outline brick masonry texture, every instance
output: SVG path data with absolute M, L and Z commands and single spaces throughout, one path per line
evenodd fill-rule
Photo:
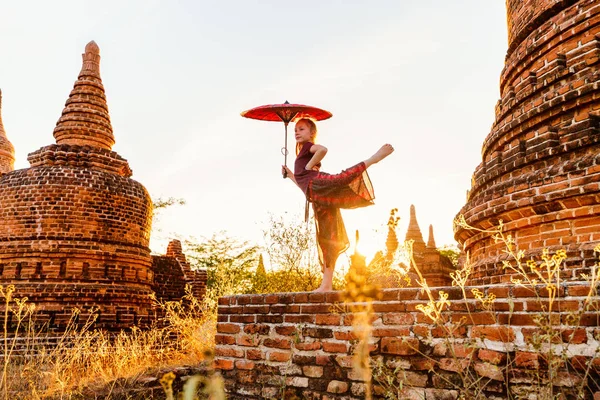
M 569 256 L 567 264 L 573 267 L 567 277 L 576 278 L 595 262 L 592 249 L 600 240 L 600 62 L 600 4 L 593 0 L 569 1 L 547 0 L 508 0 L 507 4 L 509 29 L 509 48 L 500 84 L 501 98 L 496 106 L 496 119 L 482 149 L 482 163 L 476 168 L 466 204 L 459 213 L 464 216 L 468 224 L 479 229 L 490 229 L 503 220 L 505 233 L 515 239 L 517 248 L 525 251 L 526 257 L 539 255 L 543 249 L 566 249 Z M 475 266 L 470 284 L 486 284 L 510 281 L 511 277 L 500 267 L 500 261 L 505 258 L 504 244 L 495 242 L 489 233 L 459 228 L 454 235 Z
M 30 302 L 36 303 L 40 322 L 47 322 L 50 329 L 60 331 L 65 327 L 75 307 L 84 310 L 80 317 L 83 321 L 94 308 L 98 317 L 95 327 L 112 330 L 150 324 L 156 315 L 150 295 L 155 293 L 159 300 L 179 300 L 185 293 L 185 284 L 191 284 L 193 293 L 200 298 L 205 294 L 206 272 L 191 271 L 178 241 L 171 242 L 166 257 L 151 256 L 149 246 L 152 217 L 152 201 L 144 186 L 131 178 L 132 172 L 126 160 L 111 150 L 114 140 L 103 87 L 99 71 L 99 47 L 92 41 L 86 47 L 81 71 L 54 131 L 57 144 L 46 146 L 29 154 L 30 168 L 13 171 L 0 164 L 0 213 L 0 285 L 14 284 L 16 297 L 27 297 Z M 5 134 L 0 130 L 0 161 L 4 157 Z M 15 322 L 9 319 L 9 327 Z
M 485 311 L 475 299 L 461 300 L 462 295 L 458 287 L 435 288 L 434 296 L 439 289 L 449 293 L 451 303 L 445 315 L 453 321 L 465 318 L 464 324 L 456 334 L 455 347 L 450 349 L 440 326 L 434 326 L 415 306 L 427 303 L 427 295 L 417 288 L 385 289 L 382 301 L 374 302 L 373 330 L 370 342 L 372 359 L 381 362 L 396 371 L 408 387 L 401 398 L 432 399 L 456 399 L 459 393 L 450 383 L 457 380 L 459 370 L 468 369 L 474 376 L 486 380 L 489 398 L 506 399 L 510 389 L 513 396 L 535 386 L 535 373 L 541 363 L 530 346 L 539 327 L 533 322 L 534 313 L 540 310 L 540 302 L 531 292 L 515 286 L 493 285 L 485 289 L 486 294 L 504 294 L 503 298 L 497 299 L 493 311 Z M 364 399 L 364 381 L 353 370 L 352 356 L 356 343 L 349 306 L 341 302 L 339 292 L 321 293 L 294 293 L 222 297 L 219 301 L 215 365 L 223 374 L 230 399 L 293 398 L 328 399 Z M 571 328 L 565 323 L 564 343 L 570 342 L 572 360 L 589 360 L 600 345 L 600 319 L 597 313 L 584 314 L 581 325 Z M 559 302 L 563 308 L 554 315 L 566 322 L 569 312 L 580 308 L 590 288 L 581 282 L 568 282 L 561 287 Z M 596 358 L 589 382 L 599 379 L 600 364 Z M 569 389 L 571 375 L 565 370 L 560 386 Z M 500 369 L 512 364 L 510 377 L 500 373 Z M 381 387 L 375 383 L 373 392 L 382 398 Z

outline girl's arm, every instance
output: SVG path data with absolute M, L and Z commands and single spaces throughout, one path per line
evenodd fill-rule
M 314 168 L 325 156 L 327 152 L 327 148 L 321 145 L 315 144 L 313 145 L 312 145 L 310 149 L 310 153 L 313 153 L 313 157 L 311 159 L 307 164 L 305 168 L 306 170 L 310 170 Z

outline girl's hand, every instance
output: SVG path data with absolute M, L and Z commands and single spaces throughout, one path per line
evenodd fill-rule
M 284 165 L 282 165 L 282 172 L 283 176 L 289 178 L 294 176 L 293 172 L 286 166 Z

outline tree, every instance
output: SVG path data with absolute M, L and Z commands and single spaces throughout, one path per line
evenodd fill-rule
M 451 261 L 453 266 L 457 267 L 459 263 L 459 257 L 461 256 L 461 252 L 460 251 L 456 245 L 445 245 L 439 248 L 438 249 L 438 250 L 442 255 L 447 257 Z
M 160 197 L 153 201 L 153 209 L 155 213 L 163 209 L 165 209 L 173 205 L 185 205 L 186 203 L 185 199 L 181 198 L 168 197 L 167 199 Z
M 253 292 L 260 293 L 305 291 L 311 291 L 317 288 L 320 283 L 322 276 L 317 254 L 316 235 L 314 229 L 314 223 L 312 219 L 307 223 L 298 216 L 293 218 L 291 222 L 285 220 L 283 216 L 275 216 L 271 214 L 267 223 L 267 228 L 262 231 L 265 242 L 265 251 L 269 258 L 271 265 L 271 270 L 266 273 L 266 279 L 259 279 L 258 274 L 254 281 Z
M 210 238 L 198 242 L 190 240 L 185 241 L 186 254 L 192 269 L 205 269 L 207 273 L 207 289 L 206 298 L 209 303 L 216 307 L 217 299 L 222 296 L 247 293 L 251 292 L 252 284 L 252 277 L 258 261 L 258 253 L 259 247 L 248 242 L 241 242 L 228 236 L 223 231 L 215 234 Z
M 318 260 L 316 242 L 316 237 L 313 218 L 307 223 L 299 218 L 293 218 L 292 222 L 286 222 L 282 216 L 276 217 L 270 213 L 267 229 L 263 230 L 263 235 L 266 245 L 265 250 L 269 257 L 272 266 L 285 269 L 298 271 L 303 268 L 311 268 L 318 264 Z

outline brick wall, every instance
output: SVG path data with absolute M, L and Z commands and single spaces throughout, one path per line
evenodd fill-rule
M 186 295 L 186 285 L 190 285 L 192 294 L 198 299 L 202 299 L 206 291 L 206 284 L 207 278 L 206 271 L 195 271 L 187 272 L 183 269 L 179 260 L 168 256 L 152 256 L 153 260 L 152 269 L 154 273 L 154 281 L 152 288 L 157 298 L 162 301 L 177 301 Z
M 417 305 L 426 303 L 426 295 L 418 289 L 386 289 L 381 301 L 374 302 L 373 328 L 370 349 L 373 360 L 379 360 L 403 380 L 406 388 L 399 398 L 408 399 L 456 399 L 460 389 L 459 370 L 481 379 L 487 386 L 486 396 L 493 399 L 506 399 L 509 392 L 514 396 L 531 394 L 537 382 L 534 377 L 544 362 L 532 352 L 530 346 L 539 330 L 534 320 L 544 303 L 537 300 L 531 290 L 505 285 L 493 285 L 481 291 L 498 296 L 492 311 L 485 311 L 473 297 L 465 301 L 457 287 L 440 288 L 450 294 L 450 305 L 444 314 L 448 320 L 456 322 L 464 317 L 464 323 L 456 332 L 456 346 L 449 347 L 442 329 L 431 324 L 429 319 L 416 309 Z M 357 342 L 352 326 L 353 315 L 340 300 L 340 292 L 323 293 L 297 293 L 222 297 L 219 302 L 215 365 L 225 378 L 229 399 L 285 398 L 334 399 L 364 399 L 365 383 L 352 368 L 352 355 Z M 575 335 L 570 342 L 571 360 L 580 361 L 588 360 L 600 346 L 600 314 L 596 312 L 584 313 L 579 327 L 569 327 L 567 321 L 568 312 L 579 310 L 590 288 L 586 284 L 571 282 L 560 287 L 559 311 L 552 317 L 563 322 L 565 342 L 568 334 Z M 575 384 L 583 374 L 564 368 L 556 379 L 556 386 L 567 393 L 576 391 Z M 589 380 L 599 382 L 600 361 L 597 354 Z M 374 384 L 374 392 L 382 399 L 382 386 Z M 509 363 L 511 374 L 505 375 L 499 371 Z
M 545 0 L 509 1 L 507 7 L 511 42 L 500 84 L 501 98 L 496 106 L 496 120 L 483 145 L 481 163 L 475 170 L 466 204 L 459 213 L 464 215 L 468 224 L 479 229 L 490 229 L 503 220 L 505 232 L 514 238 L 518 248 L 526 251 L 526 257 L 538 255 L 544 247 L 553 250 L 564 247 L 570 255 L 569 265 L 581 267 L 570 272 L 568 276 L 576 278 L 594 263 L 592 248 L 600 241 L 600 86 L 600 4 L 593 0 L 569 1 Z M 491 234 L 459 227 L 454 236 L 475 265 L 471 284 L 500 283 L 511 279 L 499 265 L 504 256 L 502 243 L 495 243 Z
M 190 265 L 187 261 L 185 254 L 183 252 L 181 242 L 178 240 L 171 240 L 168 245 L 166 253 L 166 257 L 169 257 L 178 261 L 180 268 L 183 273 L 183 277 L 185 280 L 186 285 L 191 286 L 192 295 L 198 299 L 203 299 L 205 295 L 207 282 L 208 278 L 206 270 L 192 270 Z

